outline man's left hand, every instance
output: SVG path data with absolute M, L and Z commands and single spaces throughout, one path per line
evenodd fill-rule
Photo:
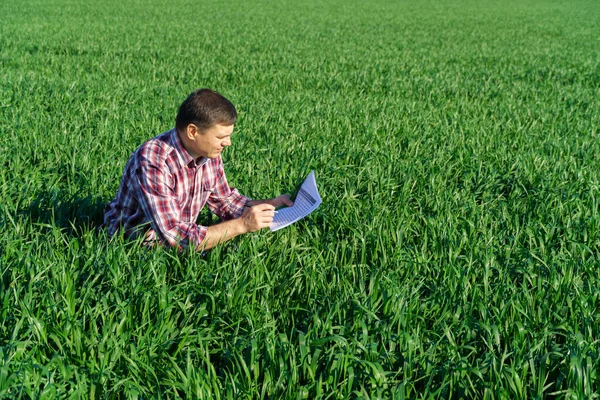
M 285 194 L 274 198 L 270 199 L 269 198 L 268 203 L 276 207 L 284 206 L 288 206 L 288 207 L 293 205 L 290 194 Z
M 285 194 L 274 198 L 262 200 L 250 200 L 247 204 L 249 207 L 261 204 L 267 204 L 271 205 L 275 207 L 288 206 L 292 206 L 293 203 L 289 194 Z

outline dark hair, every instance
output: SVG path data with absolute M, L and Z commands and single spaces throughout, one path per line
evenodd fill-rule
M 203 88 L 192 92 L 180 106 L 176 119 L 176 126 L 179 131 L 183 131 L 191 123 L 195 124 L 202 132 L 208 129 L 215 124 L 226 125 L 234 125 L 237 119 L 237 113 L 233 104 L 219 93 L 210 89 Z

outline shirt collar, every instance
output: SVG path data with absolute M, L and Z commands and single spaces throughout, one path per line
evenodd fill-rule
M 179 136 L 176 128 L 174 128 L 171 133 L 172 141 L 173 146 L 183 164 L 192 167 L 198 167 L 204 165 L 208 160 L 207 158 L 201 157 L 195 160 L 185 148 Z

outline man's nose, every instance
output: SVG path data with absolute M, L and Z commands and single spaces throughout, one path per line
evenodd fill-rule
M 225 146 L 231 146 L 231 141 L 230 139 L 226 139 L 226 141 L 225 139 L 222 145 Z

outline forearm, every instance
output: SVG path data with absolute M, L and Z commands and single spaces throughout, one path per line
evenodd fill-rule
M 208 227 L 207 232 L 202 241 L 198 246 L 198 250 L 205 250 L 210 249 L 219 244 L 229 240 L 238 235 L 255 231 L 269 227 L 273 219 L 275 212 L 275 206 L 262 203 L 258 203 L 244 208 L 243 214 L 238 218 L 230 220 Z
M 225 221 L 215 225 L 209 226 L 206 234 L 202 242 L 198 246 L 198 251 L 207 250 L 212 248 L 219 244 L 227 241 L 239 235 L 247 232 L 247 230 L 242 219 L 235 219 L 233 220 Z

